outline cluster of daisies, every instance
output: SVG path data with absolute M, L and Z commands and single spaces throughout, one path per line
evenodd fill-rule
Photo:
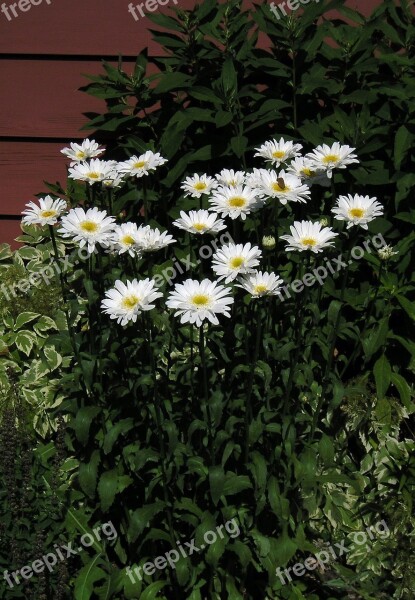
M 225 218 L 243 220 L 269 203 L 307 202 L 311 196 L 310 187 L 315 184 L 329 186 L 334 169 L 343 169 L 351 164 L 359 162 L 351 147 L 336 142 L 332 146 L 322 145 L 301 157 L 301 145 L 282 139 L 272 140 L 259 147 L 255 155 L 270 163 L 270 169 L 261 168 L 248 172 L 224 169 L 213 177 L 206 174 L 187 177 L 181 186 L 185 196 L 201 200 L 207 198 L 208 209 L 181 211 L 173 226 L 196 236 L 215 234 L 227 228 Z M 230 308 L 234 301 L 232 285 L 242 288 L 255 298 L 279 294 L 283 281 L 276 273 L 257 270 L 262 254 L 261 249 L 248 243 L 242 244 L 228 243 L 217 249 L 212 258 L 212 268 L 217 280 L 205 279 L 201 281 L 190 279 L 176 285 L 166 299 L 166 306 L 174 311 L 182 323 L 190 323 L 200 327 L 205 320 L 218 325 L 218 313 L 230 317 Z M 169 233 L 131 222 L 119 224 L 104 210 L 93 207 L 86 210 L 80 207 L 68 211 L 65 201 L 48 197 L 39 200 L 39 205 L 30 202 L 22 220 L 27 223 L 53 226 L 59 222 L 58 232 L 92 254 L 100 247 L 105 251 L 118 254 L 127 253 L 136 259 L 148 252 L 155 252 L 176 241 Z M 105 187 L 117 187 L 129 177 L 141 177 L 148 174 L 167 161 L 158 154 L 148 151 L 140 156 L 134 156 L 125 162 L 103 161 L 97 158 L 103 151 L 94 140 L 86 140 L 81 144 L 73 144 L 61 151 L 72 161 L 68 176 L 91 185 L 99 184 Z M 102 310 L 122 325 L 136 321 L 140 314 L 155 307 L 154 301 L 163 296 L 153 279 L 146 279 L 123 282 L 118 280 L 102 301 Z M 334 244 L 334 239 L 339 233 L 317 221 L 294 221 L 289 233 L 280 237 L 286 242 L 286 251 L 309 251 L 317 253 Z M 369 221 L 383 214 L 383 208 L 375 199 L 368 196 L 339 196 L 331 212 L 337 220 L 346 221 L 348 227 L 359 226 L 367 230 Z

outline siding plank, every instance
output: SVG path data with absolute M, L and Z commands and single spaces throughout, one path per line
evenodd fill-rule
M 79 128 L 88 121 L 82 114 L 88 112 L 102 113 L 105 107 L 105 102 L 78 90 L 89 82 L 82 74 L 98 74 L 103 72 L 101 63 L 97 61 L 84 62 L 80 61 L 28 60 L 2 60 L 0 64 L 0 80 L 13 84 L 0 86 L 0 137 L 78 138 L 85 136 L 85 132 L 80 133 Z M 127 65 L 124 71 L 129 72 L 133 65 Z
M 44 180 L 54 183 L 58 181 L 65 186 L 67 160 L 60 152 L 61 148 L 65 147 L 65 143 L 8 142 L 7 142 L 0 140 L 0 178 L 1 184 L 0 214 L 5 215 L 19 215 L 28 201 L 36 199 L 34 194 L 42 193 L 47 194 L 49 190 L 43 182 Z

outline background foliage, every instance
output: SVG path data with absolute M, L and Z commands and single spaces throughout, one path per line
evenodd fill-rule
M 133 264 L 96 263 L 72 268 L 69 279 L 71 294 L 65 301 L 53 287 L 19 295 L 20 301 L 1 304 L 4 317 L 1 379 L 5 400 L 1 415 L 3 427 L 12 421 L 23 438 L 12 447 L 37 448 L 30 456 L 31 465 L 17 471 L 19 477 L 34 477 L 30 509 L 40 522 L 46 510 L 45 489 L 61 498 L 61 512 L 48 513 L 46 547 L 61 537 L 65 541 L 111 519 L 119 534 L 116 545 L 86 552 L 63 573 L 43 583 L 62 598 L 229 599 L 413 598 L 415 583 L 410 567 L 413 557 L 414 436 L 413 429 L 414 317 L 414 214 L 412 208 L 415 120 L 411 107 L 414 100 L 414 24 L 408 4 L 385 1 L 367 20 L 338 1 L 312 3 L 288 19 L 276 21 L 266 4 L 244 11 L 239 2 L 218 3 L 208 0 L 191 10 L 147 16 L 164 31 L 153 34 L 166 53 L 157 59 L 141 52 L 132 75 L 104 63 L 105 74 L 93 76 L 85 91 L 106 101 L 106 113 L 91 116 L 88 125 L 108 147 L 107 158 L 122 159 L 151 147 L 169 159 L 161 177 L 151 177 L 145 189 L 130 185 L 115 197 L 114 212 L 136 221 L 145 193 L 154 224 L 168 228 L 180 211 L 195 207 L 179 193 L 179 183 L 187 174 L 253 166 L 253 149 L 267 139 L 283 136 L 312 146 L 337 140 L 356 147 L 361 165 L 336 176 L 336 194 L 358 191 L 378 198 L 386 208 L 384 218 L 376 220 L 370 233 L 380 232 L 400 254 L 386 266 L 372 253 L 350 268 L 347 288 L 341 292 L 341 278 L 328 278 L 320 295 L 302 299 L 304 319 L 299 328 L 297 299 L 283 304 L 272 329 L 261 341 L 254 374 L 248 457 L 245 461 L 245 398 L 254 327 L 249 321 L 234 331 L 232 322 L 209 333 L 207 355 L 211 376 L 209 386 L 214 432 L 207 430 L 207 407 L 201 398 L 202 378 L 198 354 L 189 360 L 189 334 L 184 327 L 173 330 L 178 343 L 173 356 L 167 343 L 173 324 L 159 316 L 151 324 L 155 336 L 148 340 L 145 329 L 121 328 L 99 316 L 98 303 L 103 293 L 122 272 L 134 276 Z M 336 542 L 384 518 L 392 535 L 366 552 L 360 552 L 283 587 L 274 568 L 302 560 L 324 542 Z M 175 568 L 133 584 L 125 573 L 125 566 L 141 564 L 169 550 L 177 540 L 201 540 L 204 532 L 231 518 L 238 518 L 242 536 L 217 542 L 204 553 L 181 560 Z M 52 251 L 46 238 L 29 228 L 22 239 L 26 245 L 1 272 L 3 281 L 9 281 L 14 269 L 31 269 L 46 262 Z M 10 482 L 0 498 L 7 518 L 4 535 L 22 548 L 26 528 L 23 507 L 14 512 Z M 53 191 L 70 199 L 74 206 L 83 199 L 83 187 L 70 181 L 65 189 L 54 185 Z M 284 280 L 294 280 L 302 265 L 292 257 L 277 266 Z M 314 195 L 311 204 L 314 216 L 328 214 L 330 189 L 320 205 Z M 154 394 L 148 343 L 157 357 L 158 394 Z M 353 22 L 327 18 L 327 10 L 334 8 Z M 164 265 L 142 265 L 156 272 L 173 264 L 166 254 Z M 310 438 L 314 415 L 322 407 L 317 432 Z M 188 249 L 175 247 L 175 259 L 183 261 Z M 57 439 L 62 429 L 66 439 L 66 458 Z M 30 597 L 31 589 L 14 591 L 10 597 Z M 299 329 L 307 332 L 298 351 L 295 343 Z M 25 406 L 25 414 L 10 413 L 10 406 Z M 24 564 L 21 551 L 13 557 L 17 567 Z M 64 311 L 73 316 L 68 335 Z M 157 410 L 161 410 L 164 435 L 158 427 Z M 258 48 L 258 37 L 267 42 L 268 50 Z M 39 300 L 41 292 L 48 295 L 48 303 Z M 10 569 L 8 555 L 1 562 Z

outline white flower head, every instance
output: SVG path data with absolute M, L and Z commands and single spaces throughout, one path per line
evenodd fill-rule
M 186 178 L 180 187 L 186 192 L 184 196 L 190 196 L 196 198 L 200 198 L 202 194 L 209 195 L 218 185 L 217 181 L 213 178 L 203 173 L 200 177 L 198 174 L 195 174 L 191 177 L 186 177 Z
M 303 184 L 300 178 L 282 170 L 278 173 L 275 171 L 267 171 L 262 173 L 260 186 L 258 188 L 261 193 L 267 197 L 272 198 L 277 198 L 284 206 L 288 202 L 301 202 L 305 203 L 310 197 L 310 191 L 308 186 Z
M 63 216 L 61 222 L 61 227 L 58 231 L 63 237 L 72 238 L 74 242 L 78 242 L 81 248 L 87 246 L 88 251 L 91 255 L 95 250 L 96 243 L 105 248 L 110 244 L 114 226 L 114 218 L 107 215 L 106 211 L 99 211 L 96 207 L 91 208 L 86 211 L 82 208 L 78 207 L 69 211 L 67 215 Z
M 162 297 L 162 293 L 158 291 L 154 281 L 148 278 L 138 281 L 135 279 L 124 284 L 120 279 L 115 282 L 114 287 L 106 292 L 105 298 L 100 305 L 104 313 L 109 314 L 111 319 L 117 319 L 117 323 L 124 326 L 130 321 L 136 322 L 138 316 L 141 312 L 150 310 L 155 308 L 154 301 L 158 298 Z
M 353 195 L 349 194 L 346 196 L 340 196 L 337 200 L 337 205 L 330 211 L 335 215 L 335 219 L 345 221 L 347 222 L 347 229 L 355 225 L 359 226 L 366 230 L 368 229 L 368 223 L 383 214 L 383 206 L 378 202 L 377 202 L 375 197 L 371 198 L 368 196 L 361 196 L 357 194 Z
M 263 206 L 263 202 L 256 191 L 246 186 L 237 186 L 235 187 L 221 187 L 214 191 L 209 201 L 210 205 L 209 210 L 220 213 L 222 217 L 228 216 L 232 219 L 240 218 L 245 221 L 247 215 Z
M 244 275 L 243 277 L 239 278 L 239 283 L 235 284 L 249 292 L 254 298 L 262 297 L 263 296 L 278 295 L 283 282 L 281 278 L 274 273 L 257 271 L 251 274 Z
M 386 245 L 381 248 L 377 251 L 379 258 L 383 261 L 387 261 L 393 256 L 399 254 L 399 252 L 397 251 L 393 251 L 393 247 L 389 245 Z
M 39 199 L 39 206 L 32 201 L 25 205 L 29 207 L 21 213 L 24 215 L 22 222 L 30 225 L 39 224 L 43 226 L 46 225 L 54 225 L 60 216 L 67 208 L 67 202 L 61 199 L 54 199 L 48 195 L 44 198 Z
M 153 252 L 165 247 L 176 241 L 173 236 L 165 232 L 160 232 L 158 228 L 153 229 L 147 225 L 141 225 L 137 230 L 137 242 L 139 249 L 143 252 Z
M 264 175 L 269 174 L 269 169 L 262 169 L 254 168 L 252 173 L 248 173 L 246 176 L 245 181 L 246 186 L 254 190 L 258 190 L 262 183 L 262 179 Z
M 119 225 L 115 225 L 111 239 L 112 249 L 116 251 L 120 254 L 127 252 L 131 256 L 140 256 L 141 252 L 139 245 L 140 237 L 136 223 L 127 222 Z
M 302 144 L 296 144 L 291 141 L 286 141 L 281 137 L 279 141 L 273 140 L 265 142 L 261 147 L 255 148 L 258 152 L 253 156 L 258 156 L 263 158 L 267 161 L 270 162 L 277 168 L 282 164 L 295 157 L 300 155 L 300 151 L 302 148 Z
M 102 187 L 105 189 L 115 189 L 120 187 L 124 182 L 125 184 L 124 174 L 119 172 L 116 165 L 112 172 L 108 174 L 107 179 L 102 179 Z
M 230 295 L 231 291 L 228 287 L 218 284 L 218 282 L 205 279 L 200 282 L 196 280 L 189 279 L 181 284 L 176 284 L 174 289 L 169 296 L 166 302 L 167 307 L 176 310 L 175 316 L 180 316 L 181 323 L 190 323 L 200 327 L 206 319 L 216 326 L 219 322 L 216 314 L 223 314 L 230 318 L 230 306 L 234 301 L 233 297 Z
M 157 167 L 166 163 L 168 159 L 164 159 L 159 153 L 155 153 L 149 150 L 139 156 L 134 155 L 128 160 L 118 163 L 117 168 L 118 172 L 128 177 L 135 177 L 139 178 L 145 175 L 148 175 L 150 171 L 154 171 Z
M 208 233 L 217 233 L 226 228 L 224 221 L 218 217 L 218 215 L 214 213 L 210 213 L 206 210 L 189 211 L 188 214 L 183 211 L 180 212 L 180 218 L 174 221 L 173 225 L 190 233 L 201 235 Z
M 244 244 L 238 244 L 230 243 L 219 248 L 213 256 L 212 266 L 214 273 L 218 276 L 218 280 L 225 279 L 225 283 L 229 283 L 235 279 L 240 275 L 255 272 L 255 267 L 259 265 L 259 259 L 262 255 L 262 251 L 257 246 L 253 246 L 249 243 Z
M 99 159 L 93 159 L 90 161 L 76 164 L 73 168 L 69 168 L 68 177 L 72 179 L 86 182 L 92 184 L 111 178 L 116 161 L 103 161 Z
M 357 156 L 352 152 L 356 149 L 346 145 L 342 145 L 338 142 L 336 142 L 330 146 L 326 144 L 320 145 L 305 156 L 312 161 L 312 168 L 317 170 L 321 168 L 325 168 L 328 178 L 332 178 L 333 169 L 337 168 L 344 169 L 348 165 L 354 163 L 359 163 Z
M 220 186 L 227 187 L 235 187 L 243 185 L 245 182 L 246 173 L 242 171 L 238 171 L 223 169 L 220 173 L 215 175 L 216 179 Z
M 100 148 L 97 142 L 93 140 L 85 139 L 81 144 L 70 142 L 70 147 L 64 148 L 60 151 L 71 160 L 70 165 L 71 167 L 79 163 L 98 156 L 104 152 L 104 148 Z
M 306 185 L 310 186 L 316 184 L 326 187 L 330 187 L 330 180 L 327 176 L 326 168 L 321 167 L 317 167 L 310 158 L 302 157 L 296 157 L 287 168 L 287 172 L 301 179 Z
M 291 235 L 284 235 L 280 237 L 289 243 L 284 250 L 291 251 L 295 250 L 302 251 L 309 250 L 315 253 L 321 252 L 325 248 L 333 245 L 334 243 L 332 239 L 339 235 L 329 227 L 322 227 L 319 222 L 303 221 L 295 221 L 294 224 L 290 227 Z

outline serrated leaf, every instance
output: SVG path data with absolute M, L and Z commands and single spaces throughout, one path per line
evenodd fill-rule
M 17 333 L 14 341 L 17 348 L 25 354 L 29 356 L 33 348 L 36 341 L 36 336 L 31 332 L 27 330 L 22 330 Z
M 22 326 L 40 316 L 38 313 L 31 312 L 27 311 L 28 312 L 23 312 L 18 316 L 16 320 L 14 329 L 15 331 L 19 330 Z

